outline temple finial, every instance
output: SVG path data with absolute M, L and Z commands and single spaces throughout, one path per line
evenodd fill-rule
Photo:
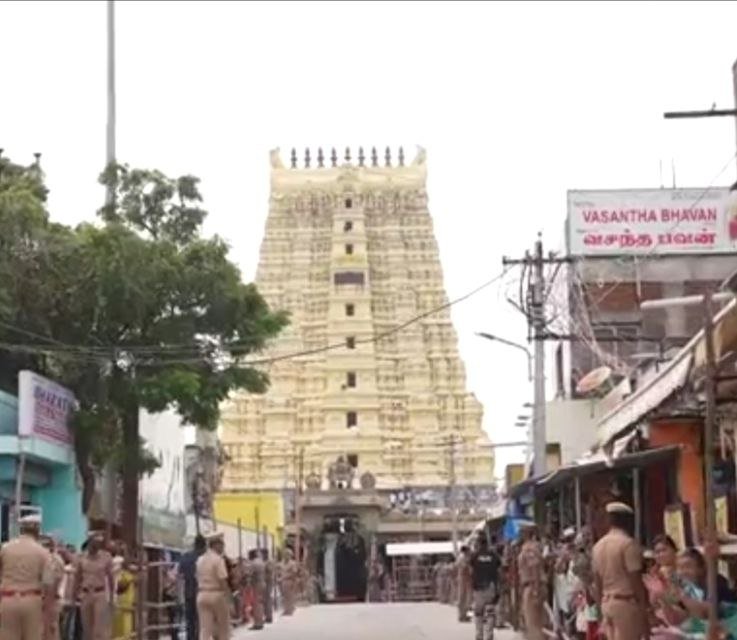
M 297 156 L 296 149 L 292 147 L 291 151 L 291 155 L 290 159 L 291 163 L 291 168 L 296 170 L 297 166 Z
M 405 159 L 404 154 L 403 147 L 400 146 L 398 152 L 398 165 L 400 166 L 404 166 L 404 161 Z
M 358 156 L 359 166 L 363 168 L 365 161 L 365 157 L 363 147 L 359 147 Z
M 387 167 L 391 167 L 391 151 L 389 146 L 387 146 L 385 152 L 385 166 Z
M 374 168 L 378 166 L 378 156 L 377 152 L 376 147 L 372 147 L 371 154 L 371 164 Z
M 317 161 L 319 169 L 324 167 L 324 158 L 323 151 L 321 147 L 318 148 Z
M 332 167 L 336 167 L 337 165 L 337 156 L 336 149 L 332 147 L 331 154 L 331 161 Z
M 304 164 L 305 168 L 310 168 L 310 164 L 311 160 L 310 155 L 310 150 L 311 149 L 307 148 L 305 149 L 305 153 Z
M 351 160 L 350 147 L 346 147 L 345 152 L 345 161 L 346 163 L 350 163 Z

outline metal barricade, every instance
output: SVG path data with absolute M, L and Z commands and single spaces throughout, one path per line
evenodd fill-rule
M 142 640 L 159 640 L 159 638 L 168 638 L 177 639 L 184 628 L 184 608 L 183 595 L 180 582 L 177 578 L 178 563 L 153 558 L 147 561 L 140 572 L 139 591 L 143 596 L 137 609 L 141 623 L 138 627 L 141 631 L 136 638 Z

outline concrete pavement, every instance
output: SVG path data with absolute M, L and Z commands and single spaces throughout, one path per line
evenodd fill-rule
M 240 629 L 234 633 L 234 640 L 252 639 L 265 640 L 474 640 L 474 623 L 460 623 L 456 621 L 456 608 L 436 603 L 378 603 L 374 604 L 345 604 L 315 605 L 298 609 L 294 616 L 286 618 L 279 616 L 273 624 L 258 632 Z M 509 630 L 495 630 L 495 640 L 518 640 L 518 634 Z

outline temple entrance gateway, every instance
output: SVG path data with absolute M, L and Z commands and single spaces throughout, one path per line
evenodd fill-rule
M 337 514 L 326 517 L 322 535 L 322 550 L 317 559 L 317 569 L 324 587 L 324 599 L 329 602 L 364 601 L 366 596 L 367 576 L 367 551 L 365 538 L 359 533 L 359 519 L 353 514 Z

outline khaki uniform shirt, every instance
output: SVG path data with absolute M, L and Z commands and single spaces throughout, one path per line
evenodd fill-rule
M 539 543 L 535 541 L 527 541 L 522 545 L 518 559 L 518 569 L 519 583 L 523 586 L 529 583 L 537 583 L 542 579 L 543 571 L 543 560 L 542 551 Z
M 79 557 L 77 565 L 77 570 L 80 581 L 79 587 L 82 593 L 89 592 L 98 592 L 108 588 L 108 575 L 112 574 L 113 567 L 112 562 L 112 556 L 106 551 L 100 550 L 93 556 L 87 551 Z
M 0 551 L 0 571 L 2 575 L 0 582 L 0 589 L 8 591 L 32 591 L 39 590 L 46 586 L 51 586 L 53 582 L 53 577 L 51 569 L 51 554 L 31 536 L 22 535 L 4 545 Z
M 225 592 L 229 591 L 228 580 L 228 572 L 224 558 L 211 549 L 210 549 L 197 560 L 196 568 L 198 589 L 200 592 L 209 591 Z
M 472 572 L 469 560 L 465 555 L 461 554 L 456 561 L 456 576 L 460 587 L 465 588 L 471 588 L 471 582 Z
M 634 596 L 629 574 L 642 570 L 643 563 L 642 552 L 639 544 L 624 531 L 617 529 L 612 529 L 596 543 L 593 549 L 593 570 L 600 580 L 602 585 L 603 595 Z

